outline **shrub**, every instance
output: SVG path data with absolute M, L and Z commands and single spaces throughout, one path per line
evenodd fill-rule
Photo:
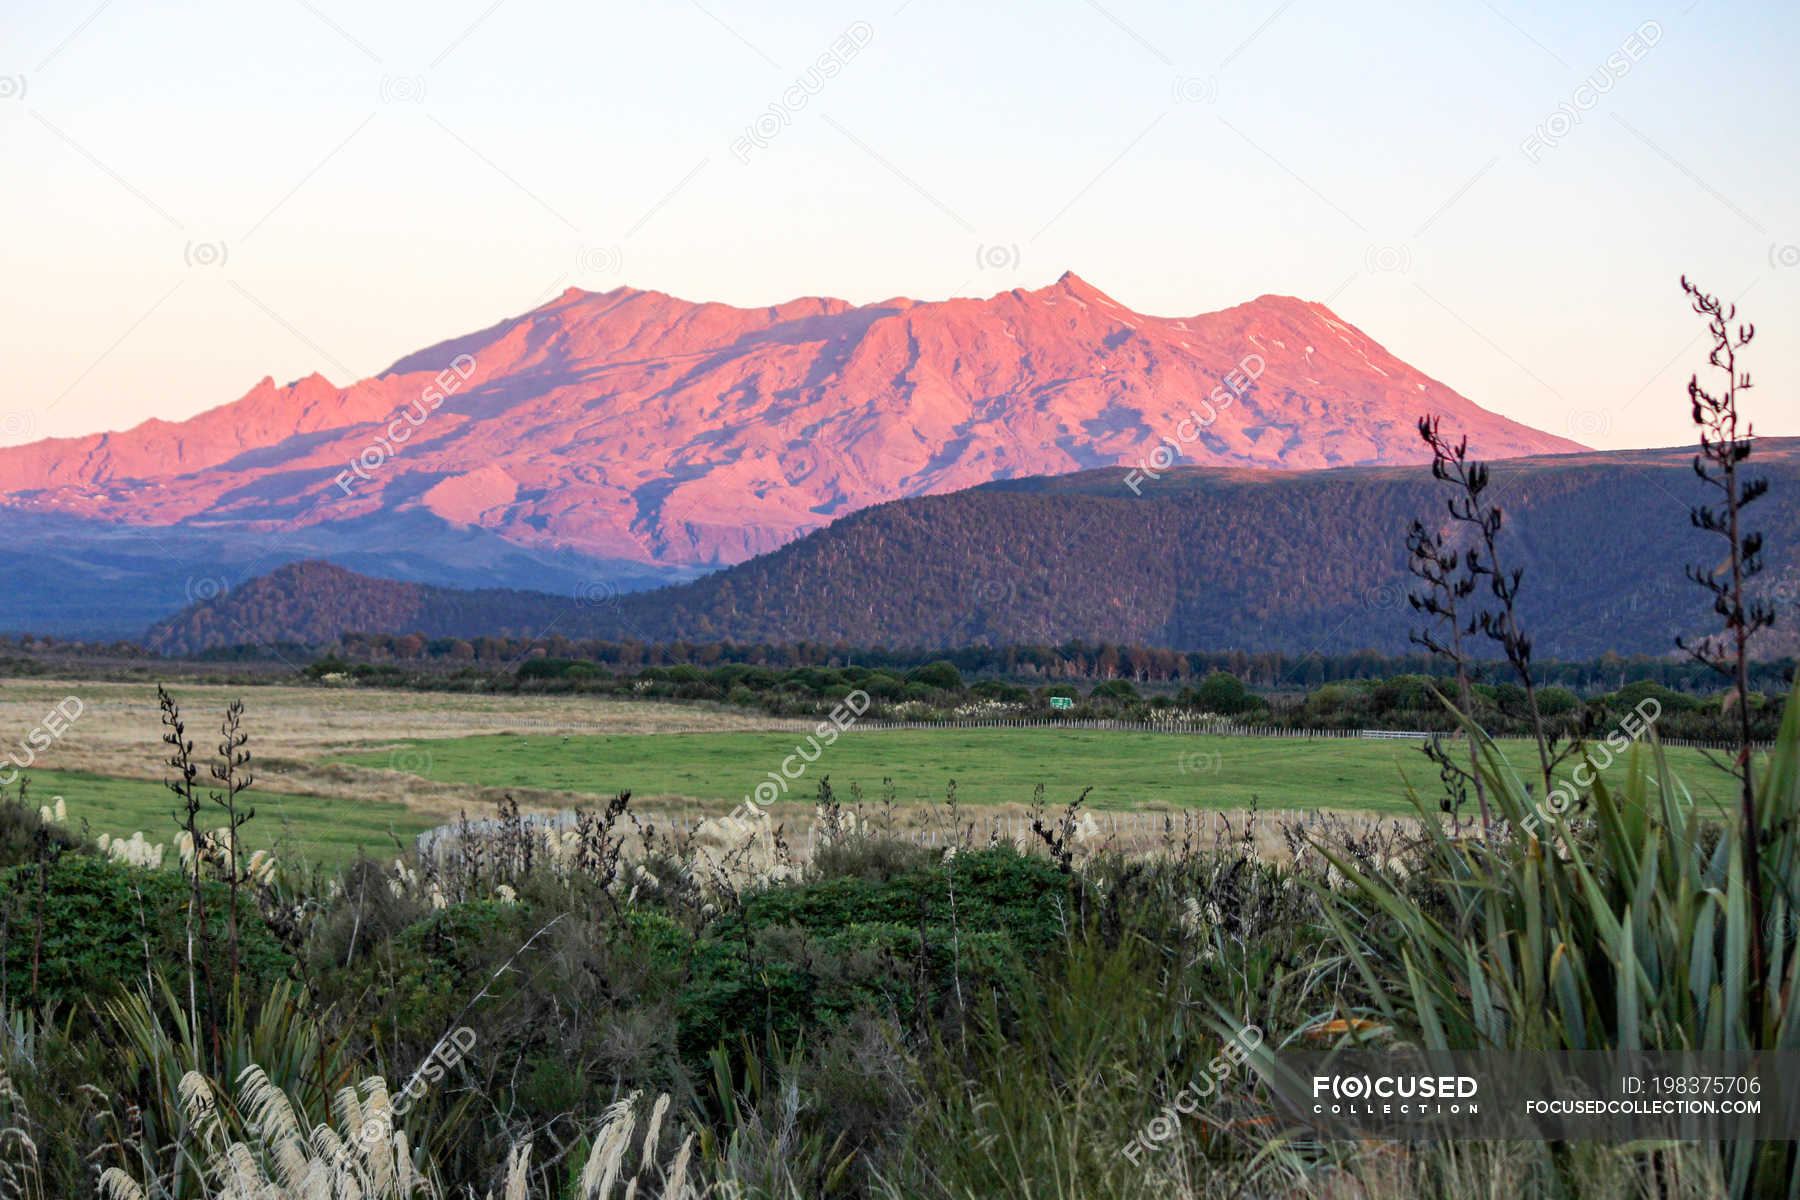
M 544 680 L 588 678 L 601 673 L 593 663 L 561 658 L 527 658 L 517 669 L 516 675 L 519 680 Z
M 359 960 L 424 916 L 428 910 L 424 902 L 409 892 L 397 893 L 381 865 L 360 855 L 339 876 L 339 901 L 318 917 L 312 927 L 306 953 L 311 975 Z
M 952 921 L 950 891 L 954 872 L 956 923 L 961 930 L 1003 932 L 1034 952 L 1056 944 L 1069 907 L 1070 880 L 1050 862 L 1002 848 L 959 853 L 950 864 L 940 862 L 877 882 L 861 879 L 837 878 L 761 892 L 745 899 L 743 919 L 752 930 L 787 924 L 822 932 L 863 924 L 901 924 L 916 929 L 921 922 L 948 928 Z
M 926 687 L 943 691 L 956 691 L 962 689 L 963 683 L 960 673 L 952 663 L 944 660 L 939 660 L 913 669 L 906 674 L 906 681 L 910 684 L 922 684 Z
M 873 699 L 890 701 L 900 698 L 906 691 L 906 682 L 892 671 L 878 670 L 871 673 L 860 685 Z
M 1029 703 L 1031 699 L 1031 691 L 1025 687 L 996 680 L 985 680 L 973 685 L 970 690 L 976 696 L 1001 702 L 1018 704 Z
M 1370 694 L 1370 702 L 1375 713 L 1382 715 L 1406 712 L 1434 712 L 1441 707 L 1432 694 L 1433 681 L 1422 675 L 1404 675 L 1381 681 L 1375 685 Z
M 63 826 L 43 819 L 38 806 L 15 797 L 0 798 L 0 868 L 35 862 L 40 854 L 53 858 L 69 853 L 89 854 L 94 851 L 95 845 Z
M 810 866 L 815 876 L 821 878 L 857 878 L 872 882 L 887 881 L 900 875 L 928 868 L 939 857 L 934 850 L 897 838 L 873 837 L 853 837 L 828 842 L 816 847 Z
M 1097 685 L 1090 694 L 1093 699 L 1102 699 L 1128 703 L 1137 701 L 1139 697 L 1138 689 L 1127 679 L 1112 679 Z
M 776 672 L 768 668 L 744 664 L 726 664 L 713 669 L 710 675 L 711 682 L 721 688 L 743 687 L 759 691 L 772 688 L 780 677 Z
M 1625 686 L 1605 698 L 1609 708 L 1616 712 L 1622 712 L 1635 707 L 1647 699 L 1655 699 L 1666 713 L 1690 712 L 1702 707 L 1702 701 L 1685 693 L 1676 691 L 1650 680 L 1641 680 Z
M 1244 711 L 1252 705 L 1253 700 L 1243 682 L 1234 675 L 1221 671 L 1214 671 L 1207 675 L 1195 689 L 1195 697 L 1199 705 L 1207 711 L 1228 715 Z
M 1538 704 L 1541 715 L 1548 716 L 1564 715 L 1574 711 L 1580 704 L 1579 698 L 1569 689 L 1558 686 L 1542 688 L 1538 693 Z
M 43 909 L 43 935 L 37 992 L 30 989 L 37 914 L 37 866 L 27 864 L 0 871 L 0 895 L 10 907 L 10 933 L 0 958 L 8 996 L 26 997 L 40 1006 L 89 999 L 100 1000 L 144 983 L 151 964 L 165 968 L 186 962 L 186 909 L 189 899 L 188 881 L 178 872 L 137 868 L 95 855 L 76 854 L 63 856 L 48 868 Z M 238 914 L 241 964 L 247 993 L 258 994 L 286 973 L 291 962 L 247 896 L 240 896 Z M 214 944 L 206 955 L 215 982 L 229 980 L 229 951 L 222 933 L 230 895 L 225 884 L 209 881 L 201 885 Z

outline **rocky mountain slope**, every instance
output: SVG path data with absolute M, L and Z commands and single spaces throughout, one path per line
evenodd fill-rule
M 1322 305 L 1271 295 L 1216 313 L 1174 319 L 1133 313 L 1070 273 L 1048 287 L 928 303 L 900 298 L 861 306 L 816 297 L 750 310 L 625 288 L 598 294 L 573 289 L 535 310 L 406 356 L 377 377 L 341 386 L 316 375 L 282 386 L 267 378 L 238 400 L 181 422 L 151 421 L 130 430 L 0 449 L 0 502 L 18 514 L 70 516 L 111 526 L 197 528 L 259 540 L 340 525 L 364 530 L 369 550 L 400 520 L 491 533 L 529 552 L 662 567 L 717 567 L 764 553 L 852 511 L 893 499 L 959 490 L 986 482 L 1136 462 L 1173 438 L 1182 464 L 1295 469 L 1418 462 L 1417 415 L 1437 411 L 1491 459 L 1580 448 L 1487 411 L 1396 359 Z M 1203 404 L 1237 370 L 1255 386 L 1229 406 Z M 1191 417 L 1218 413 L 1203 429 Z

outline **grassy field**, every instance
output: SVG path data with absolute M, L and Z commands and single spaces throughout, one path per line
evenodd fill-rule
M 242 834 L 253 849 L 271 849 L 286 860 L 339 865 L 353 858 L 359 846 L 375 857 L 393 857 L 393 835 L 406 842 L 436 821 L 399 803 L 375 800 L 361 801 L 271 793 L 255 788 L 244 798 L 257 812 Z M 78 771 L 40 771 L 30 773 L 29 800 L 40 805 L 52 805 L 59 796 L 64 800 L 69 823 L 79 829 L 84 821 L 93 834 L 105 833 L 125 838 L 140 830 L 150 842 L 167 844 L 169 858 L 174 856 L 177 798 L 159 783 L 100 776 Z M 203 814 L 203 824 L 211 827 L 222 824 L 210 804 Z
M 1156 806 L 1220 809 L 1346 809 L 1410 814 L 1403 778 L 1427 795 L 1436 795 L 1437 774 L 1412 742 L 1387 740 L 1244 738 L 1054 729 L 961 729 L 853 732 L 837 739 L 790 789 L 787 800 L 808 800 L 824 774 L 843 798 L 854 781 L 871 800 L 879 796 L 884 776 L 892 778 L 900 804 L 940 802 L 953 778 L 961 801 L 981 805 L 1029 803 L 1035 783 L 1045 784 L 1049 803 L 1062 804 L 1090 785 L 1089 805 L 1106 811 Z M 603 794 L 629 787 L 640 801 L 669 796 L 727 804 L 739 801 L 796 749 L 791 732 L 552 737 L 492 736 L 410 740 L 401 749 L 343 756 L 349 764 L 400 769 L 439 782 Z M 1726 796 L 1725 776 L 1693 750 L 1670 750 L 1674 767 L 1697 795 Z M 1510 762 L 1524 769 L 1535 757 L 1527 742 L 1502 743 Z M 1614 781 L 1626 769 L 1621 761 L 1606 773 Z
M 813 723 L 669 704 L 574 697 L 521 697 L 286 686 L 182 685 L 176 689 L 202 760 L 216 739 L 218 715 L 231 698 L 244 698 L 254 760 L 257 845 L 277 844 L 288 856 L 339 863 L 361 846 L 378 855 L 391 850 L 390 829 L 403 838 L 466 813 L 487 816 L 504 790 L 530 809 L 560 809 L 630 787 L 641 809 L 688 815 L 725 811 L 779 767 Z M 1435 797 L 1436 776 L 1412 742 L 1347 739 L 1252 739 L 1083 730 L 952 729 L 931 731 L 854 730 L 837 741 L 783 799 L 804 810 L 824 773 L 845 796 L 854 781 L 872 801 L 890 776 L 901 806 L 938 806 L 952 778 L 964 802 L 1018 809 L 1041 781 L 1055 806 L 1091 787 L 1094 808 L 1330 809 L 1409 814 L 1402 777 Z M 73 820 L 121 837 L 141 828 L 154 842 L 171 840 L 173 798 L 158 785 L 165 771 L 153 689 L 141 685 L 42 680 L 0 680 L 0 726 L 16 741 L 67 695 L 81 698 L 83 713 L 29 772 L 38 801 L 63 794 Z M 1676 749 L 1670 758 L 1695 793 L 1723 795 L 1722 775 L 1696 752 Z M 1522 768 L 1534 757 L 1525 742 L 1509 742 L 1504 751 Z

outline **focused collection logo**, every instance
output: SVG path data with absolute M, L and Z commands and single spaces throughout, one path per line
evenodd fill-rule
M 1481 1111 L 1476 1101 L 1480 1081 L 1468 1075 L 1390 1075 L 1344 1074 L 1312 1076 L 1312 1113 L 1322 1116 L 1403 1116 L 1474 1115 Z

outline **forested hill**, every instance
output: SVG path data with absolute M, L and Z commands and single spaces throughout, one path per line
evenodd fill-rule
M 253 642 L 328 643 L 343 631 L 695 641 L 817 641 L 902 646 L 1061 642 L 1075 637 L 1187 649 L 1340 653 L 1363 649 L 1401 651 L 1418 620 L 1407 603 L 1404 532 L 1415 516 L 1447 524 L 1444 488 L 1419 467 L 1295 472 L 1179 468 L 1127 488 L 1123 468 L 1007 482 L 871 507 L 768 554 L 685 585 L 620 596 L 602 588 L 576 598 L 502 590 L 464 591 L 372 579 L 318 563 L 295 564 L 186 609 L 149 631 L 150 642 L 168 652 Z M 1717 560 L 1720 547 L 1691 527 L 1687 509 L 1704 496 L 1684 450 L 1580 454 L 1497 463 L 1493 491 L 1506 513 L 1506 565 L 1525 568 L 1524 611 L 1542 655 L 1577 658 L 1607 653 L 1662 653 L 1678 633 L 1710 627 L 1705 596 L 1682 576 L 1684 563 Z M 1765 440 L 1751 465 L 1773 483 L 1748 524 L 1768 533 L 1766 587 L 1784 618 L 1767 652 L 1793 652 L 1800 577 L 1800 439 Z

